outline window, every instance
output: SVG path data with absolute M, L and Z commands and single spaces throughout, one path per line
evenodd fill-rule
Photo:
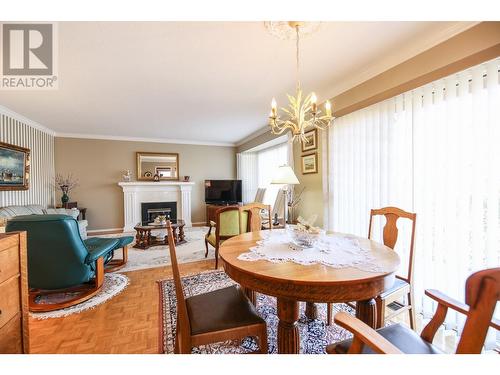
M 500 266 L 500 154 L 498 147 L 500 143 L 500 101 L 499 70 L 500 60 L 496 59 L 337 119 L 329 135 L 328 150 L 328 229 L 366 236 L 370 209 L 394 205 L 417 214 L 415 272 L 414 281 L 417 308 L 427 317 L 433 313 L 434 303 L 422 294 L 426 288 L 438 289 L 463 302 L 465 280 L 471 273 L 484 268 Z M 461 329 L 463 316 L 449 311 L 446 322 L 448 327 Z M 380 222 L 373 233 L 381 238 L 381 228 L 384 223 Z M 408 238 L 405 232 L 409 229 L 403 226 L 400 230 L 400 239 Z M 408 249 L 407 244 L 402 241 L 397 244 L 396 250 Z
M 281 186 L 271 184 L 275 172 L 278 167 L 284 165 L 288 165 L 289 151 L 289 144 L 285 142 L 266 148 L 260 148 L 256 150 L 251 150 L 238 154 L 238 179 L 242 179 L 243 191 L 243 201 L 246 203 L 254 201 L 257 188 L 265 188 L 266 192 L 264 198 L 264 203 L 272 205 L 275 204 L 276 196 Z

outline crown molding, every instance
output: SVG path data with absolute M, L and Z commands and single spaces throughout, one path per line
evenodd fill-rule
M 265 126 L 252 133 L 234 144 L 236 145 L 234 146 L 238 147 L 257 137 L 266 133 L 270 132 L 270 130 L 269 126 Z
M 179 139 L 159 138 L 137 137 L 120 136 L 106 135 L 92 134 L 76 133 L 66 133 L 58 132 L 54 134 L 58 138 L 70 138 L 87 139 L 106 140 L 119 141 L 144 142 L 174 144 L 199 145 L 206 146 L 231 147 L 235 147 L 235 143 L 223 142 L 201 141 Z
M 377 63 L 371 64 L 369 67 L 353 77 L 341 81 L 334 85 L 334 90 L 328 93 L 328 97 L 332 98 L 392 68 L 393 67 L 406 61 L 467 30 L 482 22 L 477 21 L 472 22 L 458 22 L 426 39 L 412 48 L 401 54 L 393 54 L 384 59 L 381 60 Z
M 49 128 L 38 123 L 2 105 L 0 105 L 0 114 L 2 114 L 13 118 L 31 127 L 48 134 L 54 136 L 56 135 L 56 132 Z

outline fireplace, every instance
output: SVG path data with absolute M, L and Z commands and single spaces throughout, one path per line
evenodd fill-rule
M 152 222 L 157 216 L 164 215 L 169 219 L 173 221 L 177 219 L 177 202 L 148 202 L 146 203 L 141 203 L 141 216 L 142 222 Z

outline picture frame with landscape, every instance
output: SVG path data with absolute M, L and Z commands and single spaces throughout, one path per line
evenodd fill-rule
M 6 191 L 21 190 L 29 190 L 30 153 L 30 149 L 6 143 L 0 141 L 0 190 Z
M 302 155 L 301 159 L 302 163 L 302 174 L 309 174 L 318 173 L 318 157 L 317 153 L 309 153 L 311 154 Z
M 312 129 L 312 130 L 305 132 L 304 135 L 306 137 L 306 141 L 303 140 L 301 141 L 302 151 L 303 152 L 309 151 L 318 149 L 317 148 L 318 140 L 317 129 Z

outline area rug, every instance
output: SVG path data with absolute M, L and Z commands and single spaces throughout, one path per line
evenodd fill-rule
M 93 297 L 88 300 L 76 305 L 62 309 L 48 312 L 38 312 L 40 313 L 30 312 L 30 316 L 36 319 L 44 319 L 64 317 L 94 308 L 99 305 L 107 301 L 122 292 L 126 288 L 129 283 L 129 278 L 124 275 L 116 273 L 105 274 L 105 277 L 102 289 Z M 43 300 L 37 301 L 40 303 L 53 303 L 70 298 L 72 294 L 67 293 L 63 294 L 52 295 L 49 297 L 44 297 Z
M 169 253 L 168 246 L 155 246 L 145 250 L 133 248 L 135 241 L 129 246 L 128 255 L 128 261 L 125 267 L 118 271 L 123 272 L 166 266 L 171 264 Z M 205 235 L 208 231 L 208 227 L 192 227 L 185 229 L 185 238 L 187 242 L 176 246 L 178 263 L 188 263 L 206 259 L 205 256 L 205 248 L 204 239 Z M 104 237 L 109 238 L 118 237 L 126 235 L 130 235 L 135 236 L 135 233 L 123 233 L 103 235 L 97 235 L 94 237 Z M 214 249 L 209 245 L 209 259 L 214 259 Z M 117 256 L 121 257 L 121 250 L 117 250 Z
M 300 334 L 300 352 L 308 354 L 324 354 L 326 345 L 352 337 L 349 332 L 334 324 L 330 326 L 326 325 L 326 304 L 318 304 L 318 319 L 309 320 L 305 315 L 305 303 L 300 303 L 300 318 L 298 323 Z M 169 354 L 174 352 L 176 321 L 176 300 L 173 279 L 158 281 L 160 288 L 161 328 L 161 336 L 164 352 Z M 223 271 L 210 271 L 199 274 L 183 277 L 182 280 L 186 297 L 199 294 L 226 287 L 235 284 Z M 268 347 L 269 353 L 277 353 L 277 327 L 278 323 L 276 301 L 275 297 L 257 294 L 257 308 L 259 315 L 266 320 L 268 331 Z M 210 354 L 246 353 L 257 350 L 258 346 L 253 338 L 246 338 L 241 342 L 229 341 L 193 348 L 193 353 Z M 344 304 L 334 304 L 334 313 L 344 311 L 354 314 L 353 309 Z

